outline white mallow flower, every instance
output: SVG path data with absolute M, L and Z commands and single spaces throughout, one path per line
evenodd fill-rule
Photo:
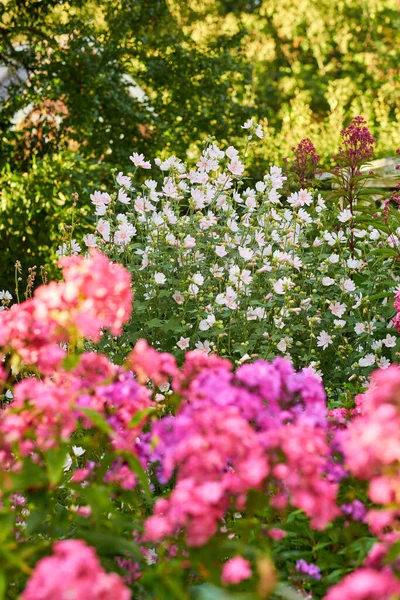
M 335 280 L 329 277 L 324 277 L 322 280 L 322 285 L 328 287 L 335 284 Z
M 354 236 L 358 238 L 363 238 L 367 235 L 367 231 L 365 230 L 354 229 Z
M 332 253 L 329 257 L 328 259 L 331 264 L 336 264 L 338 263 L 340 258 L 338 254 Z
M 206 354 L 209 354 L 211 351 L 212 350 L 210 341 L 209 340 L 205 340 L 204 342 L 199 341 L 195 344 L 195 348 L 199 351 Z
M 205 331 L 209 329 L 215 324 L 216 320 L 215 315 L 213 314 L 209 314 L 206 319 L 201 320 L 199 324 L 199 328 L 201 331 Z
M 215 247 L 215 251 L 217 255 L 218 256 L 222 258 L 222 257 L 226 256 L 227 252 L 224 246 L 220 245 Z
M 181 337 L 177 343 L 176 346 L 182 350 L 189 348 L 190 342 L 190 338 L 187 338 Z
M 287 199 L 289 204 L 294 207 L 302 207 L 305 205 L 310 206 L 312 203 L 312 196 L 310 192 L 306 189 L 299 189 L 301 191 L 292 193 Z
M 254 124 L 254 118 L 251 118 L 242 125 L 241 128 L 246 129 L 250 129 Z
M 281 189 L 283 184 L 283 182 L 287 180 L 287 176 L 283 176 L 282 168 L 279 167 L 274 165 L 275 166 L 270 167 L 270 171 L 269 174 L 265 175 L 264 178 L 265 181 L 270 181 L 273 188 L 276 189 Z
M 357 259 L 349 258 L 346 263 L 349 269 L 359 269 L 363 266 L 363 262 L 362 261 Z
M 256 191 L 260 193 L 264 192 L 266 188 L 266 184 L 262 181 L 258 181 L 255 185 L 255 187 Z
M 329 305 L 330 310 L 333 315 L 338 317 L 342 317 L 346 310 L 346 304 L 338 302 L 334 302 Z
M 249 285 L 253 279 L 251 275 L 251 271 L 246 269 L 243 269 L 240 275 L 240 279 L 244 284 Z
M 132 189 L 131 188 L 131 180 L 129 176 L 126 176 L 121 172 L 120 171 L 116 177 L 116 180 L 119 185 L 124 187 L 128 190 Z
M 202 274 L 200 273 L 195 273 L 192 278 L 194 283 L 198 285 L 198 286 L 202 286 L 204 282 L 204 278 Z
M 122 203 L 126 205 L 127 205 L 130 203 L 130 199 L 126 192 L 123 188 L 120 188 L 118 192 L 118 200 Z
M 284 294 L 293 287 L 296 285 L 294 283 L 290 278 L 284 277 L 277 280 L 278 281 L 272 283 L 275 293 L 282 295 Z
M 298 212 L 298 218 L 302 221 L 308 224 L 311 224 L 313 221 L 312 217 L 309 214 L 304 208 L 300 208 Z
M 355 291 L 356 287 L 354 281 L 350 279 L 345 279 L 347 280 L 341 280 L 340 285 L 342 291 L 350 293 L 351 292 Z
M 280 200 L 281 194 L 280 195 L 278 191 L 277 193 L 277 189 L 273 188 L 268 193 L 268 201 L 273 204 L 281 204 Z
M 109 221 L 103 219 L 99 219 L 96 229 L 102 236 L 105 241 L 110 241 L 110 225 Z
M 247 311 L 247 320 L 261 320 L 265 318 L 266 317 L 266 313 L 265 309 L 261 307 L 257 307 L 253 308 L 254 307 L 249 307 Z
M 396 341 L 397 341 L 396 337 L 389 334 L 387 334 L 386 338 L 381 342 L 388 348 L 392 348 L 396 346 Z
M 72 446 L 72 448 L 74 455 L 78 457 L 83 455 L 85 453 L 85 449 L 79 446 Z
M 358 324 L 357 322 L 354 328 L 354 331 L 359 335 L 366 332 L 366 328 L 364 323 L 360 322 Z
M 370 240 L 374 241 L 378 240 L 380 236 L 380 232 L 376 229 L 372 229 L 369 234 Z
M 161 285 L 165 283 L 166 281 L 166 277 L 163 273 L 159 272 L 156 272 L 154 275 L 154 279 L 157 284 Z
M 263 139 L 264 135 L 263 130 L 261 125 L 259 123 L 256 128 L 254 134 L 261 139 Z
M 376 340 L 371 343 L 371 348 L 376 351 L 382 348 L 383 342 L 382 340 Z
M 192 283 L 188 286 L 188 291 L 191 295 L 195 296 L 198 294 L 199 290 L 198 284 Z
M 103 216 L 106 214 L 107 210 L 107 205 L 105 204 L 100 204 L 96 206 L 95 215 L 96 216 Z
M 224 277 L 224 271 L 223 267 L 218 266 L 218 264 L 214 264 L 210 269 L 211 274 L 216 278 L 221 279 Z
M 184 238 L 183 243 L 184 248 L 189 249 L 195 247 L 196 243 L 196 239 L 193 237 L 189 235 L 188 235 Z
M 333 246 L 338 243 L 344 243 L 346 240 L 346 236 L 341 230 L 336 233 L 337 232 L 330 232 L 326 231 L 323 236 L 326 242 L 331 246 Z
M 244 170 L 244 166 L 241 162 L 240 160 L 232 160 L 227 166 L 228 169 L 233 175 L 240 176 L 243 174 Z
M 1 292 L 0 290 L 0 301 L 4 300 L 8 302 L 9 302 L 12 300 L 12 296 L 10 292 L 6 290 L 2 290 Z
M 95 191 L 94 193 L 90 195 L 91 200 L 94 205 L 97 206 L 107 205 L 111 202 L 111 198 L 109 194 L 105 192 Z
M 89 247 L 93 247 L 93 248 L 97 246 L 97 239 L 95 235 L 93 234 L 88 234 L 84 236 L 83 235 L 83 240 L 86 246 Z
M 286 352 L 287 348 L 291 346 L 293 341 L 293 338 L 289 337 L 285 336 L 287 337 L 282 338 L 277 345 L 278 350 L 283 353 Z
M 391 365 L 391 362 L 385 357 L 381 357 L 377 362 L 378 369 L 379 368 L 385 370 Z
M 250 248 L 244 247 L 239 246 L 238 249 L 240 256 L 245 260 L 250 260 L 253 258 L 254 254 L 254 253 Z
M 238 305 L 237 304 L 236 302 L 237 294 L 234 289 L 230 286 L 227 286 L 225 294 L 223 293 L 217 295 L 215 300 L 217 304 L 226 306 L 232 310 L 236 309 Z
M 139 154 L 135 152 L 129 158 L 133 163 L 135 167 L 140 167 L 146 169 L 150 169 L 151 165 L 150 161 L 145 161 L 145 158 L 143 154 Z
M 346 325 L 346 321 L 341 319 L 335 319 L 334 321 L 334 325 L 340 328 L 342 328 Z
M 284 323 L 282 318 L 280 317 L 273 317 L 275 326 L 279 329 L 283 329 L 285 327 L 285 323 Z
M 172 297 L 178 305 L 182 305 L 184 301 L 184 296 L 181 292 L 177 291 L 176 290 L 172 296 Z
M 318 335 L 317 340 L 317 346 L 323 348 L 323 350 L 327 349 L 327 348 L 332 342 L 333 341 L 331 337 L 326 331 L 323 331 Z
M 359 360 L 359 366 L 362 367 L 367 367 L 371 366 L 375 363 L 376 359 L 376 357 L 374 354 L 370 353 L 369 353 Z
M 344 223 L 352 219 L 352 214 L 350 210 L 349 209 L 345 209 L 340 212 L 338 216 L 338 220 L 343 223 Z

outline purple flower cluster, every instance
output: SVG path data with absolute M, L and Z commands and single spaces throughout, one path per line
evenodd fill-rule
M 320 580 L 322 577 L 320 570 L 318 566 L 312 563 L 308 563 L 303 559 L 301 559 L 296 562 L 296 570 L 300 573 L 306 574 L 307 575 L 316 580 Z

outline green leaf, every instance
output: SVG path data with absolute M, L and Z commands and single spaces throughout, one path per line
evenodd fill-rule
M 70 371 L 79 364 L 80 360 L 80 355 L 76 354 L 68 354 L 65 358 L 62 363 L 63 367 L 66 371 Z
M 101 532 L 85 530 L 79 530 L 79 536 L 97 549 L 100 555 L 110 555 L 114 556 L 123 555 L 133 556 L 140 559 L 144 559 L 138 544 L 123 537 L 106 532 Z
M 108 435 L 112 435 L 113 431 L 106 421 L 104 417 L 100 413 L 93 409 L 87 408 L 80 408 L 81 412 L 87 416 L 92 422 L 94 426 L 104 433 Z
M 62 475 L 63 469 L 66 459 L 68 452 L 67 447 L 63 446 L 58 448 L 52 448 L 46 452 L 46 466 L 49 480 L 52 485 L 56 485 L 59 481 Z
M 143 419 L 156 410 L 155 409 L 154 407 L 149 407 L 147 408 L 136 412 L 129 423 L 129 427 L 135 427 L 139 425 Z
M 150 328 L 160 328 L 163 326 L 163 322 L 159 319 L 157 318 L 153 318 L 145 323 L 145 327 L 146 326 Z
M 257 596 L 255 594 L 242 592 L 237 593 L 228 591 L 210 584 L 201 584 L 203 585 L 196 586 L 189 589 L 191 597 L 195 600 L 256 600 Z
M 137 477 L 140 483 L 142 488 L 145 495 L 146 500 L 150 503 L 154 502 L 153 501 L 151 490 L 150 491 L 149 479 L 146 473 L 143 469 L 137 457 L 132 454 L 126 452 L 117 453 L 120 454 L 128 461 L 130 467 Z
M 301 596 L 294 590 L 285 584 L 283 583 L 278 583 L 274 589 L 274 593 L 280 598 L 287 600 L 302 600 L 302 596 Z

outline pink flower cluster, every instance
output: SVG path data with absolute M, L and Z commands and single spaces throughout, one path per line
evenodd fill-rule
M 339 434 L 347 466 L 351 473 L 360 479 L 369 480 L 368 496 L 373 502 L 388 507 L 383 510 L 370 510 L 367 515 L 367 519 L 373 532 L 378 534 L 391 524 L 394 520 L 400 516 L 400 480 L 399 476 L 400 456 L 400 367 L 394 365 L 385 370 L 378 370 L 373 373 L 370 386 L 365 394 L 357 398 L 358 406 L 361 414 L 349 424 L 347 429 Z
M 44 452 L 69 440 L 72 434 L 81 423 L 87 428 L 97 425 L 86 414 L 84 409 L 93 410 L 104 419 L 109 429 L 109 439 L 113 450 L 136 454 L 136 439 L 142 429 L 146 416 L 146 411 L 151 405 L 150 392 L 134 380 L 133 374 L 115 366 L 105 356 L 93 352 L 82 354 L 78 365 L 69 371 L 59 370 L 50 377 L 46 376 L 41 379 L 26 378 L 14 386 L 14 401 L 0 413 L 0 439 L 1 443 L 0 458 L 3 464 L 13 465 L 15 454 L 26 456 L 37 450 Z M 107 477 L 126 488 L 132 489 L 136 482 L 135 476 L 121 459 L 119 463 L 113 465 Z M 144 410 L 144 415 L 136 424 L 132 424 L 133 417 Z M 82 468 L 78 476 L 81 481 L 84 474 Z
M 124 585 L 120 577 L 114 573 L 107 573 L 102 567 L 93 549 L 80 540 L 67 540 L 54 543 L 53 555 L 42 559 L 38 562 L 24 592 L 21 596 L 21 600 L 64 600 L 68 599 L 101 600 L 130 600 L 132 594 Z
M 394 303 L 394 307 L 396 311 L 396 314 L 393 320 L 393 325 L 397 330 L 400 334 L 400 292 L 399 290 L 396 294 Z
M 355 571 L 346 577 L 338 584 L 330 588 L 323 600 L 343 600 L 347 599 L 356 600 L 394 600 L 400 597 L 400 581 L 393 573 L 385 571 L 378 571 L 368 568 L 362 568 Z
M 26 364 L 35 365 L 44 373 L 51 374 L 65 356 L 65 352 L 59 344 L 75 340 L 80 336 L 90 337 L 95 341 L 99 341 L 101 328 L 109 328 L 114 335 L 119 335 L 123 324 L 129 320 L 132 308 L 132 297 L 130 277 L 125 268 L 120 265 L 111 263 L 106 257 L 96 250 L 91 250 L 90 259 L 74 256 L 64 257 L 60 262 L 63 269 L 64 281 L 42 286 L 36 290 L 33 298 L 21 304 L 12 306 L 10 310 L 0 312 L 0 345 L 6 353 L 11 350 L 18 353 Z
M 330 452 L 326 441 L 327 425 L 324 389 L 318 379 L 307 369 L 297 373 L 289 362 L 279 358 L 270 363 L 261 360 L 249 365 L 244 365 L 232 374 L 230 361 L 196 352 L 188 352 L 180 375 L 175 375 L 172 386 L 184 396 L 176 417 L 168 415 L 154 423 L 148 439 L 150 461 L 159 462 L 159 477 L 161 482 L 167 482 L 175 472 L 176 482 L 170 497 L 157 500 L 153 516 L 147 520 L 145 529 L 148 540 L 156 541 L 185 529 L 188 545 L 201 546 L 217 531 L 219 521 L 232 504 L 239 510 L 245 506 L 247 493 L 251 489 L 263 490 L 270 498 L 271 504 L 278 510 L 285 508 L 288 503 L 303 509 L 310 518 L 313 527 L 322 529 L 340 513 L 336 505 L 337 485 L 328 481 L 324 475 Z M 150 449 L 155 439 L 157 443 L 155 450 Z

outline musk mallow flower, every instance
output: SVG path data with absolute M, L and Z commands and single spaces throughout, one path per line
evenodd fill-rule
M 184 350 L 188 349 L 190 345 L 190 338 L 187 338 L 181 337 L 177 343 L 178 344 L 176 344 L 179 349 Z
M 375 355 L 371 353 L 370 353 L 368 354 L 367 354 L 359 360 L 359 366 L 362 367 L 369 367 L 373 365 L 375 363 L 376 359 Z
M 321 331 L 317 338 L 317 345 L 318 347 L 322 347 L 323 350 L 326 350 L 330 344 L 332 344 L 333 341 L 331 336 L 325 331 Z
M 135 152 L 129 157 L 135 167 L 139 167 L 145 169 L 150 169 L 151 165 L 150 161 L 146 161 L 144 155 Z
M 396 346 L 397 339 L 396 337 L 389 334 L 387 334 L 387 336 L 382 341 L 383 345 L 384 345 L 388 348 L 392 348 Z
M 338 317 L 342 317 L 346 310 L 346 304 L 338 302 L 334 302 L 329 305 L 330 310 L 333 315 Z
M 160 272 L 156 272 L 154 275 L 154 279 L 157 284 L 162 285 L 166 283 L 166 277 L 164 274 Z
M 276 293 L 280 295 L 284 294 L 293 287 L 294 287 L 295 283 L 289 278 L 285 277 L 279 279 L 275 282 L 273 282 L 273 288 L 275 292 Z
M 90 195 L 91 200 L 94 205 L 96 206 L 107 205 L 111 202 L 111 198 L 109 194 L 105 192 L 97 191 L 94 192 L 94 193 Z
M 97 230 L 102 236 L 105 241 L 110 241 L 110 222 L 104 219 L 99 219 L 99 220 L 96 227 Z
M 328 287 L 335 284 L 335 280 L 333 278 L 329 277 L 326 277 L 322 278 L 322 285 Z

